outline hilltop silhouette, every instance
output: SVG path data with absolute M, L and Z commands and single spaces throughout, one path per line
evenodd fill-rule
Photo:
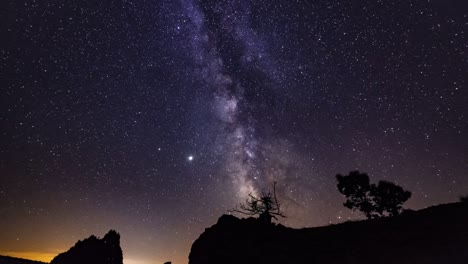
M 441 263 L 462 264 L 468 263 L 468 202 L 455 203 L 435 206 L 418 211 L 406 211 L 398 216 L 351 222 L 321 227 L 296 229 L 286 227 L 280 224 L 269 223 L 260 218 L 239 219 L 231 215 L 222 215 L 216 224 L 205 230 L 193 244 L 189 257 L 189 264 L 232 264 L 236 263 L 253 264 L 307 263 L 322 264 L 408 264 L 412 263 L 425 264 L 437 264 Z M 78 242 L 66 252 L 60 254 L 53 259 L 51 264 L 122 264 L 123 260 L 120 245 L 120 235 L 112 229 L 101 239 L 93 236 Z M 42 264 L 42 262 L 0 256 L 0 264 Z
M 58 254 L 49 264 L 123 264 L 123 256 L 120 244 L 120 235 L 115 230 L 111 230 L 101 239 L 93 235 L 87 238 L 82 241 L 80 240 L 66 252 Z M 0 264 L 45 264 L 45 262 L 41 262 L 5 256 L 0 256 Z
M 342 264 L 374 264 L 405 263 L 433 264 L 446 263 L 457 264 L 468 263 L 468 203 L 455 203 L 436 206 L 418 211 L 409 211 L 397 216 L 357 222 L 348 222 L 341 224 L 322 227 L 297 229 L 288 228 L 282 225 L 272 224 L 267 225 L 255 218 L 239 219 L 231 215 L 223 215 L 214 226 L 207 228 L 193 244 L 189 257 L 189 264 L 213 264 L 217 263 L 229 264 L 240 263 L 271 264 L 289 263 Z
M 51 264 L 84 264 L 82 263 L 91 264 L 123 264 L 123 255 L 120 246 L 120 236 L 115 230 L 111 230 L 101 239 L 100 239 L 93 235 L 88 238 L 78 242 L 66 252 L 57 255 L 51 262 Z

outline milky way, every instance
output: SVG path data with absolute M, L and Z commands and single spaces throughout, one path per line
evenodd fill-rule
M 224 167 L 220 173 L 230 177 L 233 186 L 236 190 L 239 198 L 244 199 L 249 193 L 256 194 L 261 189 L 270 187 L 273 181 L 281 180 L 285 183 L 286 172 L 284 168 L 296 166 L 297 159 L 287 160 L 293 153 L 282 153 L 292 151 L 292 147 L 288 146 L 286 150 L 282 148 L 282 139 L 272 133 L 266 134 L 263 130 L 267 129 L 272 130 L 270 126 L 263 124 L 260 128 L 255 114 L 265 109 L 257 109 L 255 102 L 251 102 L 252 96 L 255 100 L 256 93 L 269 93 L 275 96 L 270 90 L 275 89 L 275 64 L 264 46 L 264 42 L 251 28 L 251 16 L 250 3 L 246 1 L 222 1 L 212 5 L 201 3 L 201 7 L 193 1 L 186 1 L 182 2 L 193 25 L 190 33 L 194 59 L 197 64 L 196 72 L 202 80 L 203 89 L 209 89 L 212 93 L 210 104 L 216 121 L 207 126 L 220 126 L 218 134 L 214 135 L 216 144 L 214 150 L 223 157 Z M 273 118 L 277 110 L 273 104 L 266 109 L 269 118 Z

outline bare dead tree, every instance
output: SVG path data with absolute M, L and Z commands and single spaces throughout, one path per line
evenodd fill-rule
M 258 219 L 266 223 L 271 224 L 271 218 L 278 220 L 278 217 L 286 217 L 281 210 L 281 204 L 278 200 L 276 196 L 276 182 L 274 182 L 273 187 L 273 193 L 269 192 L 262 191 L 258 197 L 250 193 L 245 203 L 242 203 L 237 207 L 231 210 L 227 210 L 230 212 L 235 212 L 250 216 L 254 216 L 258 215 Z

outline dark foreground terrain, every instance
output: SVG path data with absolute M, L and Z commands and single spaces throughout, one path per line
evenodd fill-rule
M 123 264 L 123 256 L 120 244 L 120 236 L 115 230 L 110 230 L 102 239 L 93 235 L 88 238 L 79 241 L 67 251 L 59 254 L 51 262 L 51 264 Z M 0 256 L 0 264 L 46 264 L 41 262 L 9 257 Z
M 275 264 L 296 263 L 321 264 L 413 264 L 437 264 L 441 263 L 460 264 L 468 264 L 468 203 L 455 203 L 436 206 L 418 211 L 407 212 L 400 216 L 369 221 L 351 222 L 324 227 L 297 229 L 288 228 L 281 225 L 267 224 L 253 218 L 241 219 L 228 215 L 222 216 L 215 225 L 207 229 L 193 244 L 189 257 L 189 264 L 232 264 L 236 263 Z M 56 256 L 51 264 L 122 264 L 122 253 L 119 234 L 112 230 L 101 239 L 94 236 L 78 242 L 69 250 Z M 0 256 L 0 264 L 45 264 L 40 262 Z
M 102 239 L 92 236 L 82 241 L 79 241 L 67 251 L 56 256 L 51 262 L 51 264 L 123 264 L 123 254 L 120 245 L 120 235 L 114 230 L 110 230 Z
M 253 218 L 241 219 L 227 215 L 222 216 L 215 225 L 208 229 L 193 243 L 189 259 L 189 264 L 215 264 L 245 263 L 268 264 L 284 263 L 345 264 L 386 264 L 393 263 L 404 264 L 408 263 L 431 264 L 449 263 L 454 264 L 468 264 L 468 203 L 455 203 L 436 206 L 418 211 L 407 212 L 400 216 L 369 221 L 351 222 L 324 227 L 297 229 L 288 228 L 281 225 L 270 225 L 264 224 Z
M 16 258 L 4 256 L 0 256 L 0 264 L 46 264 L 43 262 L 34 261 L 18 258 Z

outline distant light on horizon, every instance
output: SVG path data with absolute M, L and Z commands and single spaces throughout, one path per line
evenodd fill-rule
M 5 256 L 30 260 L 39 261 L 48 263 L 52 261 L 52 259 L 56 256 L 61 252 L 54 253 L 50 252 L 32 252 L 24 251 L 26 252 L 16 251 L 0 251 L 0 255 Z

